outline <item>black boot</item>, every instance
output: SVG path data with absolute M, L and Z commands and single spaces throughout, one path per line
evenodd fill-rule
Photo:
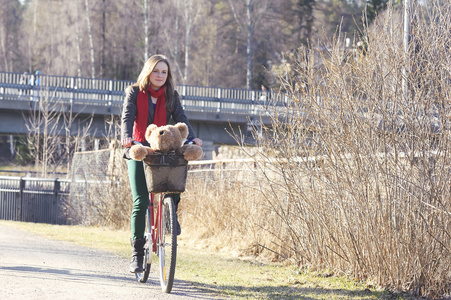
M 140 238 L 142 239 L 131 240 L 132 250 L 132 257 L 130 265 L 130 272 L 133 273 L 141 273 L 144 271 L 143 268 L 144 247 L 144 246 L 146 242 L 145 238 Z
M 177 236 L 181 234 L 181 227 L 178 220 L 177 212 L 178 206 L 178 202 L 175 206 L 176 214 L 175 213 L 176 221 L 176 225 L 175 232 Z
M 170 193 L 166 195 L 169 196 L 171 196 L 173 199 L 175 205 L 175 209 L 176 215 L 175 213 L 176 221 L 176 226 L 175 231 L 176 235 L 180 235 L 181 233 L 181 227 L 179 223 L 177 214 L 178 206 L 178 205 L 180 201 L 180 193 Z

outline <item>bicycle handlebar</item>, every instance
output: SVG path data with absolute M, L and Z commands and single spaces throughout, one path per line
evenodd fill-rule
M 188 140 L 187 139 L 184 141 L 184 145 L 189 144 L 195 144 L 195 143 L 192 139 Z M 137 145 L 143 146 L 142 143 L 141 143 L 137 141 L 133 140 L 132 143 L 132 144 Z

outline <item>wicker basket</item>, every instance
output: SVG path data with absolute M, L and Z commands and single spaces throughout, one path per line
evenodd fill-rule
M 185 190 L 187 174 L 187 165 L 188 163 L 183 156 L 179 156 L 174 153 L 163 154 L 157 153 L 153 155 L 149 155 L 144 159 L 145 167 L 145 173 L 148 190 L 153 193 L 172 192 L 184 192 Z

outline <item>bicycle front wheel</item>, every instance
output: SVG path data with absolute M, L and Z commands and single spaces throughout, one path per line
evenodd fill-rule
M 143 263 L 144 271 L 141 273 L 135 273 L 138 282 L 144 283 L 147 282 L 149 275 L 151 266 L 152 258 L 152 245 L 151 226 L 151 222 L 150 209 L 147 209 L 146 214 L 146 230 L 145 234 L 146 242 L 144 248 L 144 254 Z
M 136 277 L 138 281 L 139 282 L 143 283 L 147 282 L 149 275 L 151 266 L 152 254 L 150 247 L 152 247 L 147 244 L 149 243 L 149 239 L 147 239 L 146 245 L 144 249 L 144 254 L 143 263 L 144 271 L 141 273 L 135 273 Z
M 163 201 L 161 215 L 161 225 L 159 237 L 158 249 L 161 287 L 163 292 L 170 293 L 172 289 L 174 279 L 176 263 L 177 242 L 176 225 L 176 215 L 174 202 L 171 196 L 166 196 Z

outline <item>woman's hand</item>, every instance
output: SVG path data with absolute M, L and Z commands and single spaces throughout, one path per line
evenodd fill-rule
M 201 147 L 202 147 L 203 141 L 202 140 L 198 138 L 194 138 L 193 141 L 195 144 Z
M 122 140 L 122 144 L 124 148 L 125 147 L 128 148 L 132 146 L 132 138 L 126 138 Z

